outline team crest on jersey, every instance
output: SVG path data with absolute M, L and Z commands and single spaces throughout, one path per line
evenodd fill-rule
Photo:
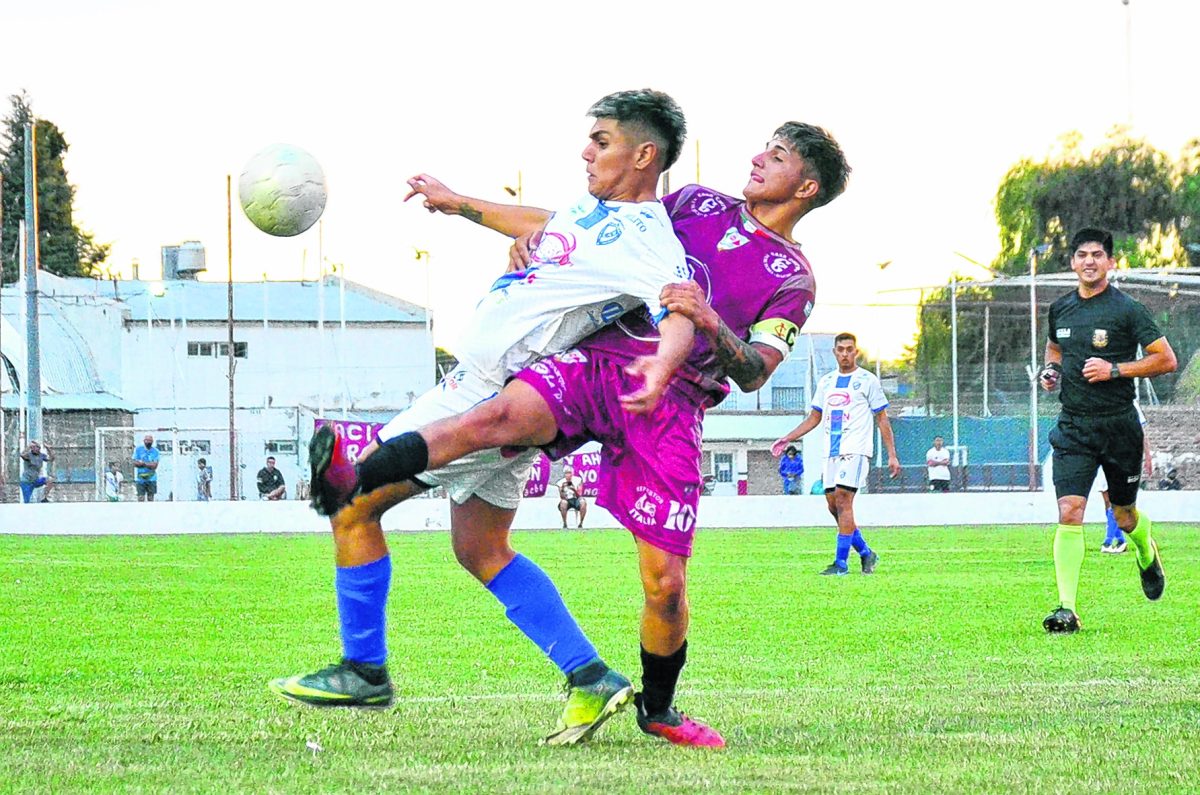
M 726 251 L 733 250 L 749 242 L 749 239 L 740 233 L 736 227 L 731 227 L 725 232 L 724 236 L 717 246 L 718 251 Z
M 546 232 L 542 237 L 540 242 L 532 255 L 533 263 L 565 266 L 571 265 L 570 257 L 578 245 L 573 234 L 554 232 Z
M 699 216 L 709 216 L 717 214 L 727 209 L 727 205 L 723 199 L 715 195 L 709 194 L 703 194 L 693 198 L 691 204 L 691 208 L 694 213 Z
M 827 402 L 830 407 L 836 408 L 849 405 L 851 401 L 849 393 L 844 392 L 831 392 L 827 398 Z
M 800 267 L 799 263 L 791 257 L 781 252 L 773 252 L 766 255 L 763 260 L 763 265 L 770 274 L 779 278 L 783 278 L 797 271 Z
M 623 226 L 619 220 L 614 219 L 608 222 L 601 230 L 596 240 L 596 244 L 600 246 L 611 244 L 617 240 L 621 235 L 623 231 Z
M 856 381 L 851 384 L 852 389 L 856 391 L 860 389 L 861 383 Z
M 1109 341 L 1107 329 L 1095 329 L 1093 332 L 1092 341 L 1093 347 L 1101 349 L 1107 347 Z

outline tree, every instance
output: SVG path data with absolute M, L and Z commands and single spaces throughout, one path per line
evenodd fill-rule
M 81 229 L 73 223 L 73 202 L 75 189 L 68 181 L 63 159 L 69 147 L 61 131 L 52 122 L 34 117 L 29 96 L 24 92 L 10 97 L 12 111 L 3 121 L 3 135 L 0 139 L 0 175 L 3 179 L 3 190 L 0 194 L 0 205 L 3 209 L 2 248 L 0 255 L 3 282 L 14 282 L 19 272 L 18 254 L 19 250 L 18 224 L 24 218 L 25 196 L 25 124 L 34 121 L 37 153 L 39 253 L 41 268 L 61 276 L 88 276 L 107 258 L 111 245 L 97 243 L 92 234 Z

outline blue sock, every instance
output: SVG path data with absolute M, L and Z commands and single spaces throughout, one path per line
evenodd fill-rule
M 518 554 L 485 587 L 505 606 L 508 619 L 542 650 L 565 675 L 586 664 L 599 658 L 597 652 L 566 607 L 559 593 L 548 575 L 524 555 Z
M 848 569 L 848 557 L 852 542 L 852 535 L 844 535 L 839 533 L 837 537 L 837 547 L 835 563 L 840 569 Z
M 386 602 L 390 585 L 391 569 L 390 556 L 386 555 L 381 559 L 364 565 L 352 567 L 340 567 L 336 569 L 335 586 L 344 656 L 349 660 L 378 665 L 384 664 L 387 658 L 386 637 Z
M 861 556 L 869 555 L 871 551 L 861 533 L 859 528 L 855 528 L 854 532 L 851 537 L 851 543 L 855 551 Z
M 1118 543 L 1117 539 L 1120 537 L 1121 533 L 1116 523 L 1114 510 L 1110 507 L 1106 509 L 1106 531 L 1105 544 L 1114 543 Z

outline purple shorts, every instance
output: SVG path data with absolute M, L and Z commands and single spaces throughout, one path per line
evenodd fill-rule
M 664 551 L 686 557 L 691 555 L 701 483 L 701 445 L 703 409 L 670 386 L 652 415 L 629 414 L 619 403 L 619 396 L 634 391 L 640 384 L 624 372 L 625 361 L 605 353 L 573 349 L 533 364 L 514 376 L 534 388 L 545 400 L 555 418 L 560 436 L 547 451 L 553 459 L 570 452 L 589 439 L 603 443 L 596 501 L 639 538 Z

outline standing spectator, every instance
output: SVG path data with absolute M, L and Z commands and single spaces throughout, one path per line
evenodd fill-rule
M 949 450 L 944 447 L 944 438 L 938 435 L 933 442 L 933 446 L 927 451 L 926 459 L 930 491 L 945 492 L 950 491 L 950 466 L 951 456 Z
M 35 489 L 45 487 L 39 502 L 48 502 L 53 485 L 53 477 L 46 470 L 46 464 L 54 460 L 53 454 L 48 446 L 43 447 L 38 441 L 31 441 L 25 451 L 20 454 L 22 461 L 22 469 L 19 483 L 23 502 L 28 503 L 32 501 Z
M 567 515 L 570 510 L 576 511 L 578 518 L 577 528 L 582 528 L 587 508 L 587 500 L 580 493 L 580 482 L 573 479 L 573 469 L 569 467 L 564 467 L 564 476 L 556 485 L 560 493 L 559 508 L 564 530 L 567 526 Z
M 134 466 L 135 480 L 135 489 L 138 502 L 150 501 L 154 502 L 157 490 L 157 470 L 159 463 L 159 452 L 154 445 L 154 437 L 148 433 L 143 437 L 143 445 L 136 448 L 131 459 Z
M 208 466 L 205 458 L 199 458 L 197 462 L 198 466 L 197 477 L 197 501 L 211 501 L 211 494 L 212 468 Z
M 104 493 L 108 502 L 117 502 L 121 501 L 122 497 L 123 476 L 119 470 L 117 461 L 109 462 L 109 468 L 104 474 Z
M 799 495 L 804 493 L 802 489 L 804 466 L 802 457 L 798 455 L 797 448 L 793 445 L 789 445 L 786 449 L 785 455 L 780 458 L 779 471 L 782 482 L 782 490 L 784 495 Z
M 272 455 L 266 458 L 266 466 L 257 472 L 257 486 L 261 500 L 277 501 L 286 498 L 286 488 L 284 479 L 281 472 L 275 466 L 276 460 Z

